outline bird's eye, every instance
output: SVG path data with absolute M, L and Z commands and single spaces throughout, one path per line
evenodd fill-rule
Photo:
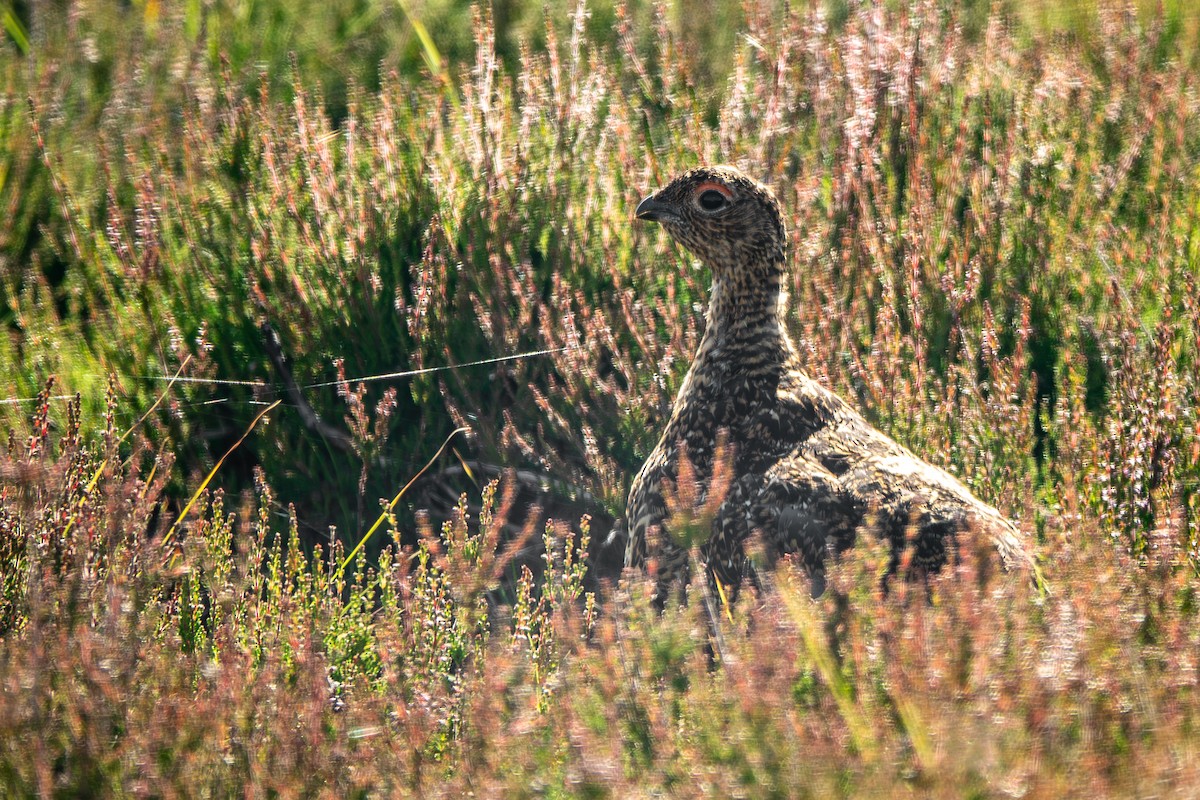
M 714 189 L 709 189 L 700 194 L 698 198 L 698 202 L 701 208 L 707 211 L 715 211 L 721 209 L 728 201 L 725 195 Z

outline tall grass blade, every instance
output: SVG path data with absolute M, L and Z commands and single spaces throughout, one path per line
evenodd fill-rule
M 271 411 L 281 404 L 283 400 L 277 400 L 256 416 L 241 437 L 225 452 L 206 476 L 163 538 L 162 543 L 164 547 L 171 541 L 181 522 L 185 519 L 199 497 L 203 493 L 226 460 L 248 437 L 258 423 Z
M 189 354 L 184 358 L 175 374 L 155 401 L 147 410 L 117 441 L 118 446 L 124 442 L 155 410 L 170 392 L 175 383 L 179 380 L 183 371 L 191 361 L 192 356 Z M 62 534 L 64 540 L 72 529 L 77 519 L 78 513 L 86 499 L 94 490 L 107 465 L 107 461 L 102 461 L 93 474 L 85 488 L 78 498 Z M 150 478 L 146 480 L 148 487 Z
M 791 618 L 796 625 L 808 656 L 828 688 L 847 727 L 856 750 L 868 761 L 873 759 L 878 750 L 877 739 L 870 722 L 855 700 L 853 687 L 839 669 L 808 598 L 808 591 L 789 570 L 782 581 L 783 589 L 780 593 Z
M 0 21 L 16 45 L 23 55 L 28 55 L 30 47 L 28 37 L 26 32 L 14 13 L 11 8 L 5 7 L 0 14 Z
M 435 463 L 455 436 L 468 431 L 467 427 L 459 427 L 452 431 L 434 455 L 421 470 L 416 473 L 387 505 L 382 513 L 350 552 L 346 556 L 339 566 L 339 570 L 343 572 L 392 512 L 400 500 L 414 483 Z
M 396 0 L 406 18 L 412 26 L 421 46 L 423 57 L 432 74 L 439 79 L 444 78 L 444 63 L 440 52 L 427 28 L 421 20 L 412 10 L 406 0 Z

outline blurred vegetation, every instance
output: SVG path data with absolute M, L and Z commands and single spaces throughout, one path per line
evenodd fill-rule
M 868 18 L 840 1 L 801 16 L 764 4 L 748 24 L 740 5 L 697 16 L 678 6 L 588 4 L 582 15 L 560 5 L 497 4 L 491 17 L 460 3 L 201 3 L 167 7 L 155 2 L 6 11 L 1 196 L 7 212 L 1 235 L 7 396 L 30 398 L 51 375 L 84 398 L 84 416 L 97 417 L 109 373 L 118 375 L 130 419 L 149 404 L 187 353 L 197 356 L 187 377 L 237 384 L 186 384 L 161 422 L 181 476 L 200 474 L 244 431 L 259 402 L 280 397 L 280 379 L 264 353 L 262 324 L 274 326 L 300 384 L 333 383 L 338 362 L 350 377 L 442 366 L 570 345 L 592 350 L 399 380 L 394 398 L 374 383 L 358 394 L 329 384 L 305 393 L 319 415 L 357 432 L 351 454 L 286 414 L 224 469 L 224 486 L 248 487 L 251 466 L 261 465 L 284 496 L 297 498 L 303 527 L 317 537 L 330 525 L 361 530 L 380 496 L 414 472 L 452 426 L 470 421 L 481 457 L 553 471 L 620 510 L 626 474 L 641 462 L 686 363 L 705 284 L 693 275 L 668 279 L 635 244 L 623 212 L 638 195 L 694 159 L 743 160 L 765 178 L 831 178 L 813 199 L 810 186 L 776 184 L 787 200 L 800 200 L 803 230 L 869 271 L 877 254 L 841 244 L 857 227 L 853 186 L 829 197 L 847 142 L 825 128 L 855 111 L 848 81 L 859 78 L 895 96 L 888 70 L 856 77 L 842 50 Z M 931 45 L 968 66 L 987 48 L 989 18 L 1035 62 L 1017 69 L 1045 70 L 1063 47 L 1090 60 L 1079 89 L 1099 108 L 1070 108 L 1077 131 L 1045 117 L 1045 131 L 1007 113 L 1039 89 L 993 70 L 971 95 L 950 83 L 922 92 L 921 164 L 931 176 L 966 168 L 943 142 L 955 121 L 979 134 L 1016 137 L 996 159 L 1040 157 L 1057 170 L 1066 155 L 1077 183 L 1095 169 L 1120 168 L 1115 219 L 1090 205 L 1072 232 L 1051 230 L 1057 220 L 1021 220 L 1019 204 L 996 209 L 995 228 L 1080 240 L 1129 220 L 1145 231 L 1145 136 L 1168 136 L 1161 127 L 1122 138 L 1148 88 L 1105 99 L 1113 69 L 1194 74 L 1196 15 L 1176 5 L 1156 17 L 1089 12 L 1083 4 L 1008 7 L 976 2 L 950 13 L 930 7 Z M 1077 281 L 1074 269 L 1026 286 L 1040 259 L 1064 255 L 1059 242 L 1017 237 L 1009 252 L 974 254 L 996 269 L 976 298 L 996 306 L 1003 347 L 1012 348 L 1019 302 L 1031 302 L 1030 366 L 1042 402 L 1054 402 Z M 885 222 L 905 231 L 910 215 L 910 146 L 895 97 L 884 96 L 892 121 L 868 109 L 891 205 Z M 953 365 L 953 317 L 940 283 L 949 251 L 928 253 L 934 318 L 919 332 L 937 380 Z M 1080 334 L 1093 413 L 1107 391 L 1102 352 L 1088 330 Z M 825 47 L 831 95 L 810 98 L 821 65 L 796 46 Z M 1052 204 L 1072 190 L 1044 180 L 1027 204 Z M 874 318 L 847 321 L 864 353 L 877 328 Z M 836 389 L 856 383 L 843 362 L 829 373 Z M 756 100 L 776 104 L 768 126 L 757 123 Z M 861 298 L 873 317 L 885 280 Z M 1039 459 L 1048 436 L 1031 407 Z M 1127 38 L 1136 52 L 1114 53 L 1110 33 Z M 1092 291 L 1084 322 L 1109 299 Z M 974 141 L 965 155 L 978 160 L 989 149 Z M 11 403 L 2 410 L 13 421 L 28 409 Z M 599 160 L 570 164 L 597 147 Z M 773 99 L 763 81 L 781 81 Z M 956 238 L 975 249 L 970 230 Z M 843 315 L 859 300 L 844 296 Z
M 12 432 L 0 458 L 0 795 L 330 793 L 630 795 L 700 790 L 714 796 L 890 796 L 897 782 L 929 795 L 1123 795 L 1153 779 L 1166 795 L 1195 793 L 1200 559 L 1200 103 L 1200 14 L 1187 2 L 721 4 L 701 15 L 682 4 L 421 2 L 0 3 L 0 418 Z M 702 329 L 707 277 L 687 255 L 629 218 L 638 198 L 698 162 L 733 162 L 772 185 L 791 216 L 792 325 L 810 371 L 919 453 L 954 470 L 1031 534 L 1053 589 L 1048 598 L 990 575 L 969 558 L 924 592 L 879 593 L 871 547 L 850 555 L 816 604 L 781 571 L 777 600 L 740 604 L 718 625 L 695 606 L 656 619 L 636 578 L 594 607 L 579 514 L 548 524 L 546 576 L 529 573 L 505 542 L 516 489 L 475 486 L 443 530 L 401 503 L 373 544 L 344 565 L 342 556 L 459 424 L 473 430 L 439 461 L 519 467 L 619 515 L 630 478 L 654 444 Z M 503 574 L 512 574 L 506 609 L 487 606 Z M 275 335 L 296 389 L 272 361 Z

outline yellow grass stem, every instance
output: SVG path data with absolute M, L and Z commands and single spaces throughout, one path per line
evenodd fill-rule
M 716 586 L 722 608 L 725 612 L 728 619 L 731 624 L 734 622 L 729 602 L 726 595 L 723 583 L 720 579 L 714 577 L 714 582 Z
M 446 98 L 452 107 L 457 111 L 460 106 L 459 96 L 453 85 L 447 66 L 428 29 L 410 6 L 409 0 L 396 0 L 402 12 L 411 25 L 420 45 L 423 58 L 436 82 L 440 85 Z
M 14 12 L 6 3 L 4 8 L 0 12 L 0 22 L 23 55 L 29 55 L 30 45 L 27 33 Z
M 154 411 L 163 401 L 190 361 L 192 356 L 189 354 L 180 365 L 176 373 L 170 380 L 164 390 L 150 407 L 117 441 L 118 446 L 124 442 Z M 78 499 L 62 534 L 64 540 L 73 527 L 84 502 L 94 489 L 107 464 L 105 459 L 96 470 Z
M 151 406 L 121 437 L 118 441 L 118 445 L 122 443 L 150 416 L 166 397 L 175 383 L 179 380 L 183 371 L 190 362 L 192 357 L 189 353 L 185 358 L 174 375 L 169 381 L 166 387 Z
M 200 496 L 207 487 L 225 461 L 246 439 L 262 418 L 282 403 L 282 400 L 277 400 L 257 415 L 243 434 L 226 452 L 217 462 L 201 483 L 176 520 L 163 538 L 162 543 L 164 547 L 171 541 L 179 525 L 188 514 Z
M 143 486 L 141 497 L 144 498 L 149 491 L 157 471 L 158 459 L 155 459 L 151 466 L 150 471 L 145 480 Z
M 832 694 L 839 712 L 846 724 L 856 750 L 867 760 L 873 759 L 877 750 L 876 738 L 868 719 L 854 699 L 852 688 L 840 671 L 806 596 L 808 592 L 794 577 L 790 571 L 786 573 L 785 589 L 781 594 L 789 613 L 797 627 L 811 661 Z
M 340 564 L 339 570 L 343 572 L 362 548 L 392 512 L 399 501 L 413 484 L 435 463 L 455 436 L 460 433 L 466 432 L 470 429 L 466 427 L 460 427 L 452 431 L 435 454 L 417 474 L 413 476 L 390 502 L 374 523 Z
M 897 712 L 908 736 L 914 752 L 921 767 L 927 769 L 933 765 L 935 750 L 928 729 L 924 722 L 915 702 L 901 691 L 891 694 Z
M 456 448 L 452 448 L 452 451 L 464 470 L 468 478 L 479 488 L 479 483 L 468 463 L 462 456 Z

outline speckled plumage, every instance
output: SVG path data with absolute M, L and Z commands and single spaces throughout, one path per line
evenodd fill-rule
M 702 497 L 713 475 L 718 439 L 724 436 L 732 453 L 732 479 L 701 550 L 711 578 L 736 591 L 744 571 L 743 543 L 752 532 L 760 531 L 771 556 L 795 552 L 812 576 L 814 594 L 822 590 L 825 555 L 851 547 L 857 530 L 867 522 L 891 542 L 897 558 L 906 541 L 914 546 L 914 567 L 935 570 L 945 562 L 955 534 L 969 526 L 991 537 L 1007 566 L 1028 561 L 1014 527 L 993 508 L 973 497 L 964 485 L 943 470 L 930 465 L 868 424 L 857 411 L 804 373 L 784 325 L 785 299 L 782 288 L 787 238 L 777 200 L 769 190 L 731 167 L 706 167 L 683 174 L 638 205 L 637 218 L 657 222 L 710 268 L 713 280 L 705 333 L 678 395 L 664 434 L 633 482 L 626 507 L 627 566 L 654 565 L 660 604 L 673 586 L 686 581 L 689 554 L 670 529 L 664 489 L 676 480 L 681 450 L 691 462 Z

